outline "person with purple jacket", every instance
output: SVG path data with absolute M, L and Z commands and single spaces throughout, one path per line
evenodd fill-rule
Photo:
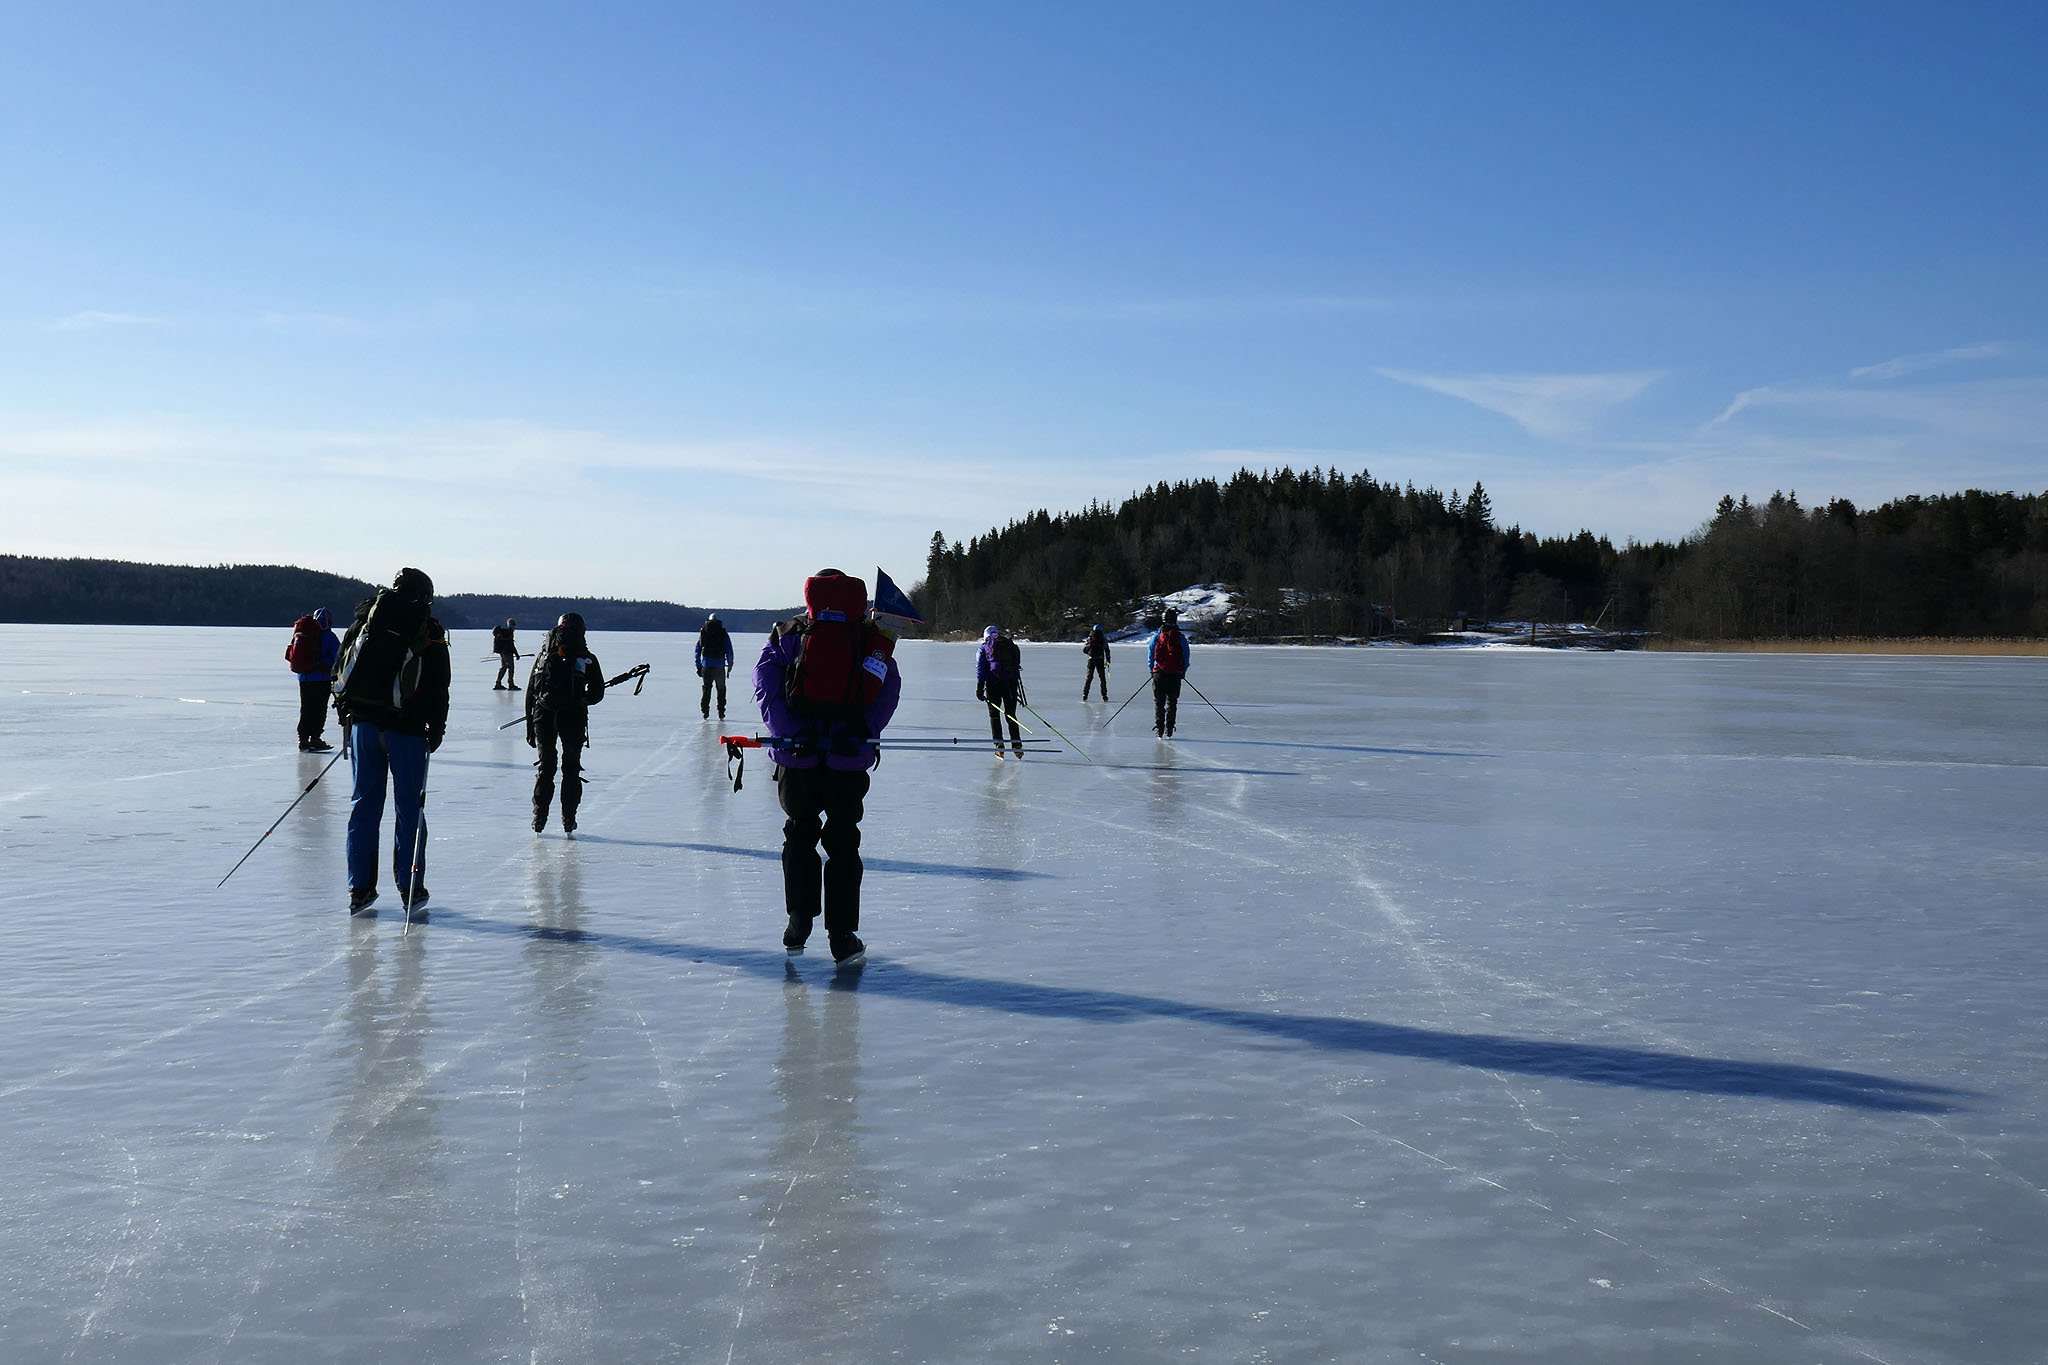
M 782 859 L 787 920 L 782 944 L 791 956 L 802 952 L 821 907 L 834 962 L 845 968 L 865 961 L 865 946 L 859 937 L 860 821 L 878 751 L 875 743 L 900 703 L 901 679 L 886 638 L 865 617 L 865 585 L 829 568 L 805 583 L 806 614 L 774 628 L 755 665 L 753 679 L 785 822 Z M 836 695 L 856 694 L 860 700 L 822 705 L 808 698 L 800 662 L 809 670 L 829 658 Z M 863 674 L 878 681 L 872 689 L 859 685 Z M 837 681 L 850 676 L 856 687 Z
M 1017 711 L 1023 696 L 1020 651 L 1014 639 L 993 624 L 985 629 L 982 645 L 976 656 L 976 697 L 988 705 L 992 737 L 997 758 L 1003 755 L 1003 721 L 1007 719 L 1010 737 L 1016 754 L 1021 757 L 1024 751 Z

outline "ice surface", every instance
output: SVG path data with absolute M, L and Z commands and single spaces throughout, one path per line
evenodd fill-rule
M 297 753 L 284 630 L 0 629 L 0 1358 L 9 1361 L 715 1361 L 2038 1362 L 2048 1321 L 2048 1026 L 2044 1020 L 2048 661 L 1198 648 L 1191 678 L 1236 724 L 1185 694 L 1179 740 L 1154 741 L 1142 697 L 1103 735 L 1075 646 L 1025 645 L 1030 702 L 1089 752 L 998 763 L 979 751 L 886 757 L 867 808 L 864 973 L 779 951 L 779 815 L 759 760 L 732 794 L 678 636 L 594 636 L 608 670 L 652 662 L 648 689 L 597 708 L 583 831 L 574 842 L 526 829 L 530 768 L 481 635 L 459 637 L 452 736 L 432 765 L 429 925 L 347 919 L 341 866 L 347 768 L 338 767 L 221 892 L 213 884 L 321 766 Z M 980 734 L 969 645 L 910 644 L 898 734 Z M 1138 650 L 1116 650 L 1116 699 L 1138 686 Z

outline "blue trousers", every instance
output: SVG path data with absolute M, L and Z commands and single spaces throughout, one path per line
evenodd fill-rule
M 427 741 L 425 736 L 394 733 L 364 721 L 352 726 L 352 799 L 346 839 L 346 861 L 350 889 L 373 888 L 377 886 L 376 859 L 388 777 L 395 796 L 393 864 L 395 882 L 402 895 L 423 881 L 426 852 L 423 801 L 428 765 Z M 413 868 L 415 837 L 419 846 L 419 867 Z

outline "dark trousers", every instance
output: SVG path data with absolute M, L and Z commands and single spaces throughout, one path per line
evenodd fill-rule
M 300 680 L 299 684 L 300 698 L 298 737 L 302 741 L 319 739 L 323 734 L 330 687 L 329 682 Z
M 718 714 L 721 719 L 726 715 L 728 670 L 723 666 L 713 666 L 699 671 L 702 678 L 702 694 L 700 700 L 700 713 L 708 718 L 715 686 Z
M 1004 720 L 1008 720 L 1011 743 L 1021 751 L 1022 737 L 1017 716 L 1019 701 L 1019 688 L 1014 683 L 1003 687 L 991 681 L 986 688 L 991 732 L 996 748 L 1000 751 L 1004 742 L 1002 727 Z
M 1155 707 L 1155 732 L 1170 735 L 1174 731 L 1177 715 L 1177 708 L 1182 682 L 1182 675 L 1175 673 L 1158 673 L 1152 677 Z
M 1108 676 L 1106 662 L 1092 658 L 1088 663 L 1084 684 L 1083 699 L 1088 699 L 1091 684 L 1099 680 L 1101 697 L 1105 702 L 1108 698 Z
M 859 893 L 863 873 L 859 826 L 870 781 L 867 771 L 840 771 L 821 765 L 814 768 L 781 768 L 777 770 L 778 800 L 786 816 L 782 857 L 786 912 L 806 929 L 822 910 L 828 935 L 835 940 L 855 933 L 859 925 Z M 818 854 L 821 841 L 825 860 Z
M 555 793 L 557 766 L 557 743 L 560 749 L 561 809 L 564 830 L 573 829 L 584 783 L 581 777 L 581 751 L 587 739 L 587 716 L 573 712 L 561 713 L 543 711 L 534 721 L 539 764 L 533 795 L 533 812 L 536 822 L 544 822 Z
M 516 651 L 502 650 L 497 652 L 500 662 L 500 668 L 493 688 L 508 686 L 516 690 L 515 673 Z

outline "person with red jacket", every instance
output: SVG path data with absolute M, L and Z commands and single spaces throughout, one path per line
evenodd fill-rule
M 865 945 L 859 937 L 861 864 L 859 822 L 878 752 L 875 742 L 894 714 L 901 696 L 901 678 L 893 657 L 893 641 L 868 619 L 865 584 L 834 569 L 822 569 L 805 583 L 806 614 L 776 625 L 756 662 L 753 678 L 785 822 L 781 857 L 787 918 L 782 944 L 791 956 L 802 952 L 821 909 L 834 962 L 848 968 L 865 961 Z

